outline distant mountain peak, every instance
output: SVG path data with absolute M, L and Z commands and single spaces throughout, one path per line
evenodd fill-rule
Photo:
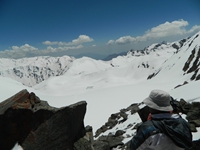
M 112 76 L 113 78 L 112 82 L 116 82 L 113 77 L 119 78 L 121 76 L 129 78 L 131 82 L 147 79 L 150 79 L 158 75 L 163 72 L 163 74 L 168 74 L 163 70 L 168 70 L 174 68 L 174 66 L 178 66 L 175 70 L 180 70 L 180 74 L 186 75 L 187 74 L 191 74 L 190 79 L 195 80 L 199 79 L 199 56 L 200 51 L 199 49 L 200 43 L 199 45 L 200 38 L 200 32 L 190 38 L 183 39 L 179 41 L 168 43 L 164 41 L 160 43 L 156 43 L 151 45 L 147 47 L 142 50 L 135 50 L 133 49 L 127 52 L 123 52 L 118 54 L 113 54 L 104 59 L 106 61 L 91 59 L 93 58 L 83 57 L 76 59 L 73 57 L 66 56 L 60 57 L 53 57 L 45 56 L 28 58 L 16 59 L 10 59 L 0 58 L 0 76 L 7 77 L 11 78 L 20 82 L 27 86 L 33 86 L 47 80 L 51 77 L 66 75 L 80 75 L 81 77 L 88 78 L 91 76 L 95 79 L 95 78 L 99 78 L 98 74 L 102 75 L 105 81 Z M 119 72 L 116 70 L 120 70 Z
M 176 71 L 174 72 L 179 72 L 178 74 L 180 78 L 184 76 L 186 76 L 184 82 L 188 82 L 192 80 L 200 80 L 200 70 L 199 72 L 200 64 L 200 35 L 199 37 L 200 32 L 198 32 L 198 33 L 191 37 L 186 39 L 181 40 L 177 43 L 176 41 L 176 44 L 178 44 L 181 46 L 177 50 L 173 55 L 172 57 L 165 61 L 163 65 L 148 77 L 148 79 L 151 79 L 152 77 L 159 76 L 163 76 L 164 73 L 167 76 L 166 72 L 170 72 L 167 70 L 171 70 L 171 72 Z M 174 42 L 172 46 L 174 47 Z
M 112 60 L 112 59 L 117 57 L 120 56 L 124 56 L 128 53 L 126 52 L 120 52 L 122 53 L 117 53 L 111 54 L 104 58 L 103 60 L 106 61 Z

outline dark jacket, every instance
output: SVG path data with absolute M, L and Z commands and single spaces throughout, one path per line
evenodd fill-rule
M 178 115 L 176 114 L 172 114 L 168 113 L 166 114 L 160 114 L 152 115 L 152 120 L 147 121 L 142 124 L 137 130 L 137 132 L 135 136 L 131 139 L 130 144 L 130 149 L 133 150 L 181 150 L 187 148 L 192 147 L 192 135 L 188 123 Z

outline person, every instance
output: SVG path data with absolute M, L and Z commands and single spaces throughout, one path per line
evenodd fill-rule
M 186 148 L 191 148 L 192 146 L 192 136 L 190 128 L 188 123 L 177 113 L 173 113 L 173 108 L 170 103 L 171 99 L 171 97 L 167 92 L 160 90 L 152 90 L 149 95 L 143 102 L 149 109 L 150 113 L 148 117 L 147 121 L 144 122 L 138 127 L 136 135 L 131 139 L 130 144 L 130 150 L 183 150 Z

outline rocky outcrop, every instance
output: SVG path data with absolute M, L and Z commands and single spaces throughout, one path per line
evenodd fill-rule
M 94 142 L 94 144 L 93 145 L 95 150 L 109 150 L 113 148 L 117 147 L 121 149 L 124 149 L 128 145 L 122 142 L 124 138 L 123 134 L 126 133 L 124 130 L 118 130 L 113 134 L 111 133 L 107 135 L 100 135 L 103 133 L 107 131 L 108 131 L 114 127 L 118 124 L 123 124 L 128 118 L 128 114 L 126 113 L 130 112 L 132 114 L 136 113 L 139 109 L 139 107 L 137 107 L 141 104 L 133 104 L 128 107 L 120 110 L 120 112 L 112 114 L 111 115 L 106 123 L 98 129 L 95 133 L 95 138 L 97 138 Z M 127 128 L 132 128 L 132 125 L 131 125 Z
M 98 129 L 95 133 L 95 137 L 97 137 L 102 133 L 108 130 L 113 128 L 116 124 L 122 123 L 127 120 L 127 116 L 128 116 L 126 113 L 126 112 L 131 111 L 131 115 L 132 114 L 136 113 L 139 109 L 138 105 L 141 105 L 139 104 L 133 104 L 131 105 L 125 109 L 121 109 L 120 112 L 113 114 L 111 114 L 111 115 L 106 123 Z
M 116 126 L 126 121 L 129 116 L 126 114 L 133 115 L 136 113 L 138 113 L 142 121 L 146 121 L 147 117 L 149 113 L 149 109 L 146 107 L 141 108 L 143 109 L 139 109 L 139 108 L 142 103 L 137 103 L 139 104 L 133 104 L 128 107 L 125 109 L 120 110 L 120 112 L 111 115 L 106 123 L 102 126 L 95 132 L 95 136 L 96 140 L 95 139 L 93 147 L 94 145 L 95 150 L 109 150 L 115 147 L 115 148 L 123 150 L 129 150 L 129 142 L 125 143 L 123 143 L 124 139 L 128 136 L 128 137 L 132 137 L 134 135 L 127 135 L 126 130 L 129 129 L 133 130 L 138 128 L 142 122 L 138 123 L 134 123 L 134 120 L 132 120 L 132 124 L 127 125 L 129 126 L 124 126 L 124 130 L 118 130 L 114 133 L 112 129 Z M 200 118 L 199 120 L 200 112 L 200 102 L 193 102 L 191 103 L 187 102 L 183 99 L 179 100 L 181 101 L 173 101 L 173 106 L 174 106 L 178 107 L 174 110 L 186 115 L 186 118 L 190 126 L 192 132 L 197 132 L 197 127 L 200 127 Z M 195 150 L 200 149 L 200 139 L 196 141 L 193 141 L 193 146 L 192 150 Z M 112 130 L 112 132 L 109 132 L 109 130 Z M 104 134 L 105 132 L 110 134 Z
M 123 141 L 122 143 L 123 138 L 120 134 L 120 136 L 109 135 L 107 136 L 102 136 L 98 138 L 99 139 L 95 141 L 93 147 L 94 145 L 95 150 L 109 150 L 115 147 L 122 145 L 124 145 Z
M 200 127 L 200 117 L 199 119 L 200 113 L 200 103 L 198 102 L 188 103 L 183 99 L 180 100 L 182 112 L 187 115 L 186 118 L 188 121 L 190 125 L 191 131 L 193 132 L 197 132 L 197 131 L 196 127 Z
M 56 108 L 49 106 L 47 102 L 39 99 L 34 93 L 30 93 L 26 90 L 23 90 L 18 93 L 10 98 L 0 103 L 0 149 L 5 150 L 10 150 L 17 142 L 22 146 L 24 150 L 40 150 L 38 149 L 47 150 L 53 150 L 57 149 L 62 150 L 71 150 L 75 148 L 74 143 L 79 142 L 80 139 L 85 136 L 86 132 L 83 121 L 86 110 L 86 102 L 82 101 L 72 105 L 65 107 L 60 108 Z
M 93 144 L 94 140 L 93 135 L 93 131 L 92 126 L 89 126 L 89 125 L 85 127 L 86 132 L 85 136 L 77 141 L 74 145 L 74 150 L 94 150 Z

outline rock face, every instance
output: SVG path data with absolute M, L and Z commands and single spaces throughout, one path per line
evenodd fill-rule
M 100 127 L 102 128 L 100 128 L 95 132 L 95 136 L 93 137 L 97 138 L 94 142 L 94 144 L 93 145 L 95 150 L 109 150 L 116 147 L 119 149 L 128 150 L 129 145 L 128 147 L 127 145 L 128 143 L 126 144 L 122 142 L 124 139 L 124 135 L 122 134 L 126 134 L 126 129 L 122 130 L 116 130 L 115 134 L 111 133 L 107 135 L 100 135 L 103 133 L 107 131 L 108 131 L 114 127 L 118 124 L 122 124 L 128 119 L 128 115 L 125 113 L 129 112 L 132 114 L 137 113 L 137 112 L 139 109 L 138 105 L 141 105 L 135 103 L 124 109 L 121 109 L 120 112 L 113 114 L 109 117 L 108 122 L 104 123 L 106 124 Z M 131 126 L 127 128 L 131 128 L 133 126 L 129 125 Z
M 85 127 L 86 131 L 86 135 L 82 138 L 77 141 L 74 145 L 74 150 L 94 150 L 93 143 L 93 139 L 94 141 L 93 136 L 93 130 L 91 126 L 87 126 Z
M 24 150 L 35 150 L 39 149 L 46 150 L 53 150 L 57 149 L 61 150 L 74 149 L 74 143 L 83 137 L 86 133 L 85 127 L 83 122 L 86 111 L 86 105 L 87 105 L 85 101 L 79 102 L 70 106 L 61 108 L 56 108 L 49 106 L 47 102 L 40 100 L 34 93 L 30 93 L 26 90 L 23 90 L 18 93 L 12 97 L 0 103 L 0 149 L 5 150 L 9 150 L 18 142 L 22 146 Z

